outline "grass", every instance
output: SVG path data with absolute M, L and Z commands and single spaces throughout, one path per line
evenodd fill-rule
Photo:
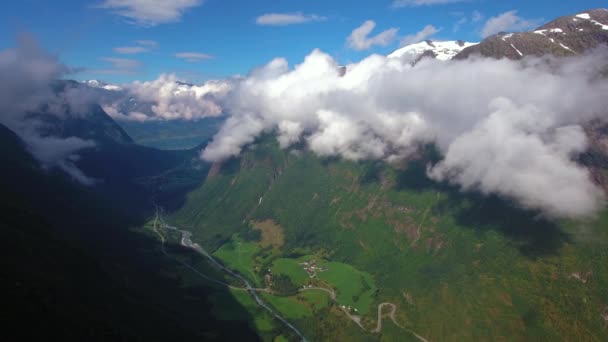
M 251 280 L 256 284 L 260 285 L 260 280 L 256 273 L 254 264 L 255 256 L 261 249 L 256 244 L 243 241 L 238 235 L 234 235 L 232 239 L 220 247 L 213 255 L 219 259 L 228 267 L 238 272 L 243 276 Z
M 308 305 L 304 302 L 300 300 L 296 297 L 281 297 L 263 293 L 261 295 L 265 301 L 269 303 L 289 320 L 297 320 L 303 318 L 312 316 L 312 311 Z
M 601 315 L 608 302 L 608 211 L 604 210 L 597 218 L 585 221 L 559 222 L 542 220 L 536 213 L 522 210 L 501 199 L 465 193 L 441 184 L 436 184 L 426 179 L 424 162 L 400 170 L 376 163 L 358 163 L 318 158 L 305 151 L 298 156 L 280 150 L 269 141 L 261 141 L 255 150 L 246 150 L 241 158 L 190 195 L 186 204 L 174 217 L 193 229 L 198 242 L 211 247 L 223 245 L 234 234 L 250 230 L 248 222 L 270 220 L 282 227 L 284 244 L 274 252 L 273 273 L 287 274 L 295 283 L 304 284 L 308 277 L 295 262 L 308 255 L 317 255 L 317 260 L 332 260 L 327 271 L 317 276 L 337 289 L 339 304 L 355 306 L 370 322 L 375 321 L 376 305 L 382 302 L 393 302 L 398 306 L 397 317 L 400 322 L 430 340 L 608 340 L 608 331 Z M 314 316 L 300 319 L 313 337 L 350 336 L 360 332 L 325 307 L 324 322 Z M 386 319 L 382 340 L 398 340 L 403 332 Z M 571 277 L 574 272 L 593 272 L 590 280 L 584 283 Z M 223 247 L 219 251 L 228 252 L 223 258 L 237 260 L 236 253 Z M 259 257 L 245 266 L 244 271 L 260 264 Z M 366 336 L 359 334 L 351 340 L 365 340 Z
M 329 270 L 317 274 L 318 278 L 330 284 L 336 288 L 338 304 L 352 307 L 357 309 L 360 314 L 367 314 L 371 308 L 371 305 L 374 300 L 373 297 L 376 291 L 376 286 L 372 276 L 368 273 L 360 271 L 347 264 L 336 262 L 328 262 L 320 264 Z
M 306 271 L 302 267 L 299 263 L 300 261 L 296 259 L 280 258 L 273 261 L 272 272 L 274 274 L 282 274 L 287 276 L 291 279 L 293 283 L 297 285 L 302 286 L 310 279 Z
M 274 318 L 265 310 L 259 307 L 255 301 L 247 292 L 241 291 L 236 291 L 232 290 L 231 292 L 235 299 L 249 311 L 253 313 L 253 324 L 257 331 L 264 333 L 268 333 L 273 331 L 277 328 L 277 324 Z

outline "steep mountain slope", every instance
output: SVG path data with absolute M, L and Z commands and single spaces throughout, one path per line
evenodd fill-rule
M 65 104 L 66 103 L 59 104 L 63 108 L 56 108 L 56 106 L 47 105 L 38 112 L 29 114 L 28 118 L 36 119 L 41 121 L 42 125 L 39 129 L 43 136 L 54 136 L 64 138 L 73 136 L 81 138 L 85 140 L 93 140 L 99 143 L 111 143 L 130 144 L 134 142 L 126 133 L 98 104 L 83 101 L 83 104 L 76 107 Z M 56 94 L 68 93 L 81 86 L 77 82 L 71 81 L 56 81 L 52 86 L 53 90 Z
M 379 336 L 371 332 L 377 324 L 376 310 L 381 303 L 392 303 L 397 307 L 395 317 L 397 324 L 381 330 L 381 338 L 388 340 L 416 339 L 414 333 L 428 340 L 474 340 L 511 338 L 524 340 L 553 339 L 591 340 L 608 338 L 605 326 L 608 307 L 606 248 L 608 244 L 608 211 L 593 220 L 581 222 L 555 222 L 538 218 L 537 213 L 522 210 L 501 199 L 461 193 L 456 189 L 427 180 L 424 165 L 434 157 L 431 149 L 421 159 L 396 168 L 379 163 L 365 162 L 358 163 L 319 158 L 306 151 L 281 151 L 272 136 L 259 140 L 239 158 L 217 168 L 203 186 L 191 193 L 183 207 L 171 215 L 172 224 L 192 230 L 194 240 L 213 252 L 227 264 L 238 266 L 244 276 L 259 282 L 268 277 L 288 277 L 295 287 L 328 287 L 339 293 L 335 304 L 315 304 L 319 300 L 298 295 L 266 296 L 275 308 L 284 314 L 312 340 L 374 340 Z M 307 260 L 315 260 L 328 269 L 311 278 L 297 264 Z M 343 312 L 342 306 L 355 308 L 349 312 L 360 317 L 361 328 Z
M 526 56 L 540 56 L 546 54 L 551 54 L 559 56 L 569 56 L 578 54 L 608 42 L 608 9 L 595 9 L 557 19 L 546 24 L 533 31 L 517 33 L 500 33 L 487 38 L 478 45 L 468 47 L 453 58 L 458 59 L 465 59 L 472 55 L 478 54 L 486 57 L 520 59 Z
M 608 260 L 605 251 L 608 244 L 608 208 L 604 208 L 596 217 L 582 220 L 558 220 L 545 218 L 538 212 L 518 208 L 514 203 L 497 197 L 462 192 L 448 185 L 431 181 L 426 174 L 427 167 L 439 159 L 434 147 L 426 147 L 414 158 L 396 166 L 373 162 L 352 162 L 316 156 L 302 145 L 290 150 L 280 150 L 275 136 L 264 136 L 253 143 L 237 158 L 213 166 L 205 183 L 188 195 L 184 206 L 169 216 L 171 224 L 192 231 L 194 240 L 255 284 L 276 291 L 265 296 L 269 303 L 313 340 L 504 340 L 604 340 L 608 338 L 608 277 Z M 585 14 L 561 18 L 540 28 L 535 32 L 490 37 L 478 45 L 466 47 L 456 58 L 465 58 L 475 53 L 493 57 L 519 59 L 526 55 L 552 54 L 563 56 L 584 52 L 606 41 L 605 10 L 595 10 Z M 591 169 L 595 181 L 606 188 L 607 162 L 606 125 L 595 121 L 585 128 L 592 144 L 578 161 Z M 418 59 L 436 54 L 426 42 L 399 52 L 403 57 Z M 267 327 L 258 329 L 263 337 L 273 336 L 277 331 Z M 321 298 L 304 296 L 316 291 Z M 253 315 L 261 315 L 260 311 L 250 308 Z M 448 59 L 449 51 L 441 57 Z
M 408 45 L 401 48 L 388 55 L 389 58 L 396 58 L 405 59 L 413 62 L 417 61 L 424 56 L 432 57 L 441 60 L 446 61 L 451 59 L 466 48 L 476 45 L 478 43 L 473 43 L 461 41 L 437 41 L 425 40 L 425 41 L 415 44 Z
M 133 188 L 119 189 L 114 200 L 107 199 L 105 190 L 83 186 L 69 179 L 58 170 L 44 170 L 29 153 L 24 142 L 5 126 L 0 125 L 0 145 L 7 149 L 0 157 L 0 234 L 4 243 L 0 272 L 3 300 L 2 321 L 6 327 L 3 335 L 7 340 L 56 339 L 67 341 L 146 340 L 165 340 L 175 338 L 186 341 L 213 339 L 228 340 L 248 339 L 255 340 L 257 336 L 242 322 L 248 319 L 246 315 L 233 322 L 218 321 L 211 310 L 211 299 L 219 296 L 227 310 L 237 314 L 243 310 L 226 291 L 188 280 L 188 271 L 180 268 L 158 250 L 158 242 L 129 229 L 142 225 L 147 218 L 139 203 L 126 203 L 123 198 L 134 198 L 127 193 Z M 36 329 L 23 329 L 23 323 L 37 321 Z M 158 194 L 173 193 L 174 189 L 157 189 Z M 182 257 L 193 257 L 184 251 Z

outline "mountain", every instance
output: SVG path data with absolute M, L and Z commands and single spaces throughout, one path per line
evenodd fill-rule
M 188 171 L 199 177 L 207 170 L 188 170 L 189 165 L 183 165 L 184 153 L 159 152 L 127 143 L 104 140 L 102 149 L 89 151 L 81 158 L 85 163 L 93 163 L 87 173 L 98 167 L 100 174 L 108 175 L 108 170 L 117 170 L 117 179 L 104 179 L 103 186 L 86 187 L 75 182 L 57 169 L 45 170 L 29 153 L 25 142 L 8 128 L 0 124 L 0 144 L 6 149 L 0 156 L 0 233 L 4 242 L 0 272 L 2 280 L 4 337 L 14 341 L 48 338 L 66 341 L 102 341 L 113 340 L 128 341 L 177 339 L 185 341 L 212 340 L 257 340 L 256 334 L 246 325 L 247 317 L 242 315 L 239 322 L 219 321 L 211 309 L 219 297 L 224 310 L 238 313 L 245 310 L 225 290 L 214 288 L 207 284 L 189 280 L 189 271 L 180 269 L 173 260 L 161 253 L 158 242 L 132 228 L 144 225 L 151 212 L 152 201 L 168 206 L 188 186 Z M 148 184 L 140 184 L 131 176 L 151 174 Z M 25 321 L 37 321 L 36 329 L 22 329 Z M 186 251 L 175 250 L 183 258 L 197 258 Z
M 532 31 L 516 33 L 500 33 L 484 39 L 480 44 L 468 47 L 453 58 L 458 59 L 465 59 L 470 56 L 477 54 L 488 57 L 499 58 L 521 59 L 525 56 L 538 56 L 549 54 L 560 56 L 570 56 L 582 53 L 603 44 L 608 44 L 608 9 L 595 9 L 573 15 L 561 17 L 542 26 Z
M 404 58 L 410 61 L 415 62 L 424 57 L 430 57 L 445 61 L 449 60 L 458 54 L 463 50 L 469 47 L 476 45 L 477 43 L 464 42 L 460 40 L 456 41 L 437 41 L 425 40 L 425 41 L 415 44 L 405 46 L 388 55 L 389 58 Z
M 183 205 L 166 217 L 170 225 L 191 231 L 193 241 L 257 287 L 271 289 L 262 297 L 310 340 L 328 341 L 407 340 L 432 341 L 455 340 L 608 340 L 608 306 L 608 254 L 608 207 L 604 207 L 594 218 L 561 220 L 548 218 L 536 211 L 523 209 L 512 202 L 496 196 L 461 191 L 448 184 L 434 182 L 427 177 L 428 165 L 433 165 L 440 157 L 434 146 L 425 146 L 410 160 L 397 164 L 320 157 L 301 144 L 286 150 L 280 148 L 275 136 L 269 134 L 248 145 L 239 156 L 213 166 L 205 182 L 187 196 Z M 485 56 L 520 59 L 518 42 L 529 41 L 530 46 L 522 46 L 521 53 L 566 55 L 560 43 L 580 53 L 596 47 L 604 40 L 603 10 L 558 19 L 532 32 L 490 37 L 478 45 L 423 43 L 401 49 L 391 57 L 410 58 L 414 62 L 427 54 L 446 60 L 455 55 L 465 58 L 475 51 L 487 52 Z M 585 127 L 591 146 L 577 161 L 589 168 L 595 181 L 607 190 L 608 160 L 607 127 L 600 121 Z M 281 332 L 279 324 L 256 329 L 268 341 Z M 247 309 L 254 317 L 263 317 L 264 311 L 253 305 Z
M 108 84 L 104 82 L 97 80 L 87 80 L 82 82 L 82 83 L 87 85 L 87 86 L 95 88 L 99 88 L 111 91 L 118 91 L 122 90 L 122 87 L 116 85 Z
M 263 297 L 311 340 L 374 341 L 378 310 L 385 310 L 381 337 L 387 340 L 415 340 L 417 335 L 427 340 L 474 340 L 511 338 L 521 340 L 588 340 L 608 338 L 605 327 L 608 309 L 607 281 L 602 275 L 608 273 L 608 260 L 604 249 L 608 246 L 608 211 L 604 210 L 593 220 L 557 222 L 539 217 L 537 213 L 520 209 L 500 198 L 462 192 L 444 184 L 438 184 L 426 178 L 426 164 L 437 157 L 432 149 L 422 152 L 417 159 L 402 165 L 392 166 L 379 162 L 353 162 L 330 158 L 321 158 L 306 149 L 281 150 L 273 135 L 259 139 L 239 157 L 216 166 L 204 184 L 189 194 L 183 206 L 166 217 L 171 225 L 185 228 L 193 233 L 193 240 L 259 287 L 271 286 L 277 293 Z M 338 294 L 335 302 L 322 290 L 298 293 L 297 288 L 331 288 Z M 263 338 L 277 334 L 276 327 L 257 329 Z M 402 328 L 391 323 L 389 304 L 395 305 L 394 319 Z M 258 318 L 265 314 L 255 306 L 248 309 Z

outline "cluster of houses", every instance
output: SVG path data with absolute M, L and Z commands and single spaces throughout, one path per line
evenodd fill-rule
M 358 312 L 358 310 L 357 309 L 350 306 L 340 305 L 340 308 L 349 312 Z
M 306 271 L 310 278 L 315 278 L 317 273 L 317 272 L 321 272 L 329 270 L 327 268 L 318 266 L 316 260 L 312 259 L 314 260 L 309 261 L 305 261 L 298 264 Z

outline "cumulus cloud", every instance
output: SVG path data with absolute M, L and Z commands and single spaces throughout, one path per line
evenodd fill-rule
M 394 0 L 391 5 L 393 8 L 412 7 L 439 5 L 454 3 L 469 1 L 467 0 Z
M 205 53 L 193 52 L 179 52 L 174 55 L 175 57 L 183 60 L 187 62 L 193 63 L 200 62 L 206 60 L 212 59 L 215 57 L 213 56 Z
M 297 13 L 272 13 L 264 14 L 256 18 L 256 24 L 266 26 L 284 26 L 296 24 L 302 24 L 312 22 L 324 21 L 328 19 L 324 16 L 320 16 L 313 14 L 304 14 L 299 12 Z
M 352 31 L 350 35 L 347 39 L 347 46 L 355 50 L 367 50 L 376 45 L 385 46 L 391 43 L 397 38 L 398 28 L 390 28 L 372 37 L 369 36 L 376 26 L 376 22 L 369 20 L 364 22 L 361 26 Z
M 427 25 L 420 31 L 414 34 L 406 36 L 401 39 L 401 46 L 404 46 L 417 43 L 427 39 L 433 36 L 438 33 L 441 29 L 438 29 L 432 25 Z
M 97 7 L 109 10 L 116 14 L 126 18 L 131 22 L 137 25 L 144 26 L 154 26 L 160 24 L 180 21 L 184 13 L 188 10 L 201 5 L 204 0 L 174 0 L 168 1 L 146 0 L 105 0 Z
M 588 146 L 580 125 L 604 113 L 608 105 L 608 82 L 595 76 L 608 62 L 608 52 L 603 50 L 591 55 L 562 59 L 527 57 L 523 62 L 477 58 L 447 63 L 430 59 L 422 61 L 414 67 L 397 59 L 374 55 L 347 67 L 348 72 L 341 76 L 337 62 L 329 55 L 315 49 L 301 64 L 291 69 L 285 59 L 275 59 L 265 66 L 254 70 L 244 79 L 236 82 L 222 103 L 230 117 L 201 155 L 207 161 L 221 161 L 238 154 L 264 132 L 276 132 L 282 148 L 303 140 L 314 153 L 323 156 L 337 156 L 353 160 L 372 159 L 394 161 L 406 159 L 422 144 L 434 143 L 444 157 L 438 164 L 429 166 L 429 177 L 459 185 L 464 189 L 496 194 L 512 199 L 523 207 L 540 210 L 548 216 L 563 217 L 582 216 L 593 212 L 604 202 L 603 193 L 594 186 L 587 171 L 571 160 Z
M 517 15 L 517 11 L 512 10 L 488 19 L 483 28 L 481 33 L 484 38 L 501 32 L 516 31 L 523 31 L 531 29 L 540 25 L 543 19 L 526 19 Z
M 121 86 L 121 90 L 116 92 L 105 92 L 116 96 L 108 96 L 100 100 L 103 108 L 109 115 L 116 119 L 137 121 L 158 120 L 173 120 L 177 119 L 188 120 L 193 120 L 221 115 L 222 111 L 220 100 L 231 90 L 232 80 L 208 81 L 200 85 L 193 85 L 180 82 L 174 74 L 162 74 L 156 80 L 145 82 L 138 81 Z
M 78 181 L 89 186 L 95 181 L 86 176 L 75 166 L 74 162 L 78 157 L 77 152 L 83 149 L 92 147 L 96 143 L 75 137 L 56 137 L 43 132 L 44 124 L 36 114 L 43 113 L 63 120 L 68 112 L 78 112 L 84 104 L 85 98 L 78 95 L 78 91 L 69 87 L 60 93 L 52 88 L 57 86 L 54 82 L 68 72 L 68 68 L 61 64 L 54 56 L 43 50 L 31 36 L 23 35 L 18 38 L 17 47 L 0 51 L 0 123 L 6 126 L 21 137 L 34 157 L 46 168 L 58 167 Z

